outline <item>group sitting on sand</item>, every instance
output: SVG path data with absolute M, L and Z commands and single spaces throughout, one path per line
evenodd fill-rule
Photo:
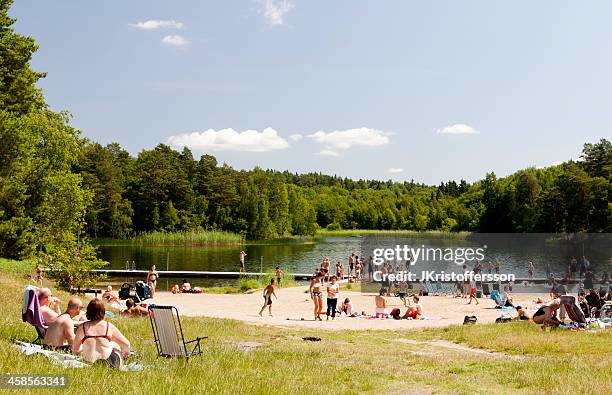
M 420 302 L 420 298 L 417 294 L 412 296 L 413 304 L 408 303 L 404 305 L 407 309 L 402 316 L 399 308 L 395 308 L 390 312 L 387 308 L 387 302 L 386 298 L 388 295 L 387 289 L 381 288 L 378 295 L 375 298 L 375 318 L 389 318 L 391 317 L 399 319 L 420 319 L 423 315 L 423 307 Z

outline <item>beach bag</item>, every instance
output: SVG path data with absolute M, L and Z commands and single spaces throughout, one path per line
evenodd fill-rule
M 463 325 L 477 324 L 477 317 L 475 316 L 465 316 L 464 319 Z
M 119 292 L 119 299 L 124 300 L 130 298 L 130 293 L 132 286 L 132 285 L 128 283 L 125 283 L 121 285 Z
M 142 300 L 144 300 L 152 298 L 152 290 L 150 286 L 141 281 L 138 281 L 136 285 L 136 293 L 138 297 Z
M 391 311 L 390 315 L 391 315 L 393 319 L 400 320 L 401 318 L 400 314 L 400 309 L 398 308 L 393 308 Z

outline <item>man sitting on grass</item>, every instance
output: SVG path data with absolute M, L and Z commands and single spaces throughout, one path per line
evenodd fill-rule
M 44 344 L 52 348 L 61 349 L 68 352 L 74 340 L 75 332 L 75 321 L 83 321 L 86 319 L 80 315 L 83 304 L 79 298 L 74 297 L 69 300 L 65 313 L 60 315 L 49 325 L 44 338 Z
M 41 313 L 42 311 L 43 318 L 46 325 L 50 325 L 60 314 L 60 307 L 61 301 L 53 296 L 49 288 L 40 288 L 38 292 L 38 297 Z M 53 309 L 50 307 L 53 303 Z

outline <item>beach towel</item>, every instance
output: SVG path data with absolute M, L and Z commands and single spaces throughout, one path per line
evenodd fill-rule
M 14 340 L 14 346 L 27 356 L 35 354 L 40 354 L 44 355 L 49 359 L 51 363 L 67 368 L 81 368 L 91 366 L 88 363 L 73 355 L 44 349 L 39 345 L 23 342 L 18 340 Z
M 499 306 L 499 305 L 495 307 L 496 310 L 500 310 L 505 311 L 515 310 L 515 307 L 507 306 Z
M 64 368 L 81 368 L 90 367 L 92 364 L 83 360 L 77 356 L 57 351 L 47 350 L 38 345 L 24 342 L 18 340 L 14 340 L 14 346 L 24 354 L 27 356 L 35 354 L 40 354 L 46 356 L 52 364 L 58 365 Z M 131 362 L 129 363 L 124 363 L 119 370 L 124 371 L 141 371 L 150 368 L 160 368 L 159 366 L 151 365 L 146 365 L 136 362 Z
M 36 327 L 47 329 L 48 326 L 45 324 L 41 309 L 39 304 L 38 297 L 38 288 L 30 286 L 27 286 L 24 291 L 24 303 L 22 307 L 22 321 L 30 324 Z

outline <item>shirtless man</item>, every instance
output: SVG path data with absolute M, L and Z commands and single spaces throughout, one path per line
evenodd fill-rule
M 40 288 L 38 292 L 38 298 L 40 307 L 43 317 L 44 321 L 46 325 L 50 325 L 60 314 L 60 308 L 61 300 L 52 296 L 50 288 Z M 53 309 L 50 307 L 53 303 Z
M 272 304 L 272 296 L 274 296 L 277 300 L 278 298 L 275 292 L 275 279 L 271 279 L 269 285 L 264 289 L 263 293 L 264 303 L 259 313 L 261 317 L 263 312 L 267 305 L 269 308 L 269 315 L 272 316 L 272 310 L 271 312 Z
M 381 288 L 380 292 L 379 290 L 379 295 L 375 297 L 376 308 L 375 312 L 376 314 L 376 318 L 387 318 L 389 314 L 386 308 L 387 306 L 385 297 L 387 293 L 387 291 L 385 288 Z
M 353 271 L 354 267 L 354 262 L 355 254 L 353 251 L 349 257 L 348 256 L 349 273 L 347 274 L 351 275 Z
M 75 321 L 82 321 L 86 319 L 80 315 L 83 304 L 79 298 L 75 297 L 69 299 L 66 310 L 63 314 L 60 315 L 49 325 L 44 338 L 44 344 L 51 347 L 69 350 L 74 340 L 75 334 Z
M 243 251 L 240 251 L 239 255 L 240 273 L 244 273 L 245 271 L 245 257 L 247 256 L 246 252 L 242 250 Z

